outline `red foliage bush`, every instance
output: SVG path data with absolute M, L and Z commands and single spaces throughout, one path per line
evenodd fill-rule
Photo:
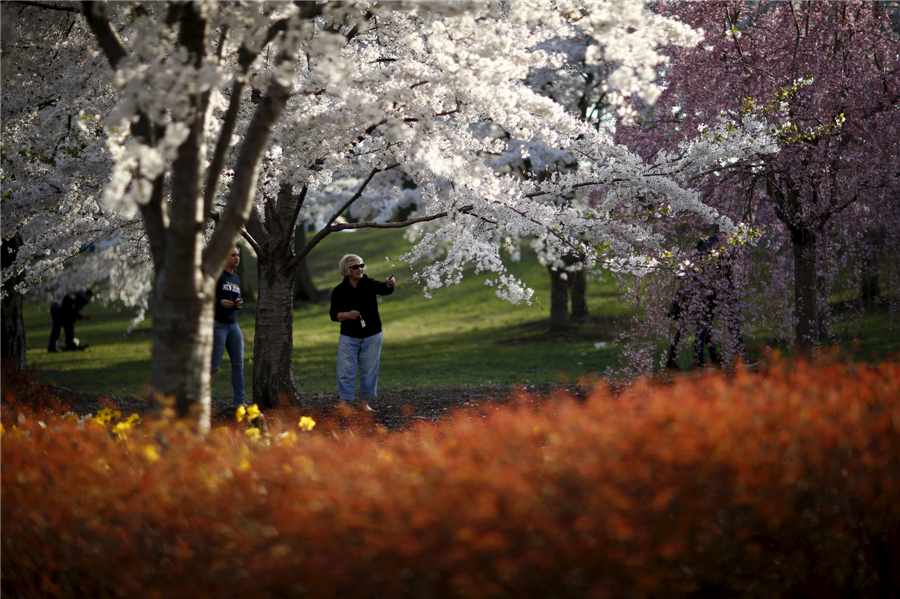
M 66 401 L 60 397 L 57 391 L 49 385 L 40 384 L 37 380 L 33 371 L 27 370 L 21 370 L 3 361 L 2 366 L 2 394 L 0 394 L 0 421 L 7 429 L 15 425 L 16 416 L 20 413 L 29 418 L 38 418 L 45 414 L 61 414 L 66 412 L 69 407 Z
M 28 421 L 4 435 L 2 445 L 2 571 L 4 596 L 245 597 L 727 597 L 898 597 L 900 589 L 900 365 L 885 363 L 876 368 L 844 364 L 813 367 L 803 363 L 754 374 L 739 371 L 732 377 L 684 378 L 666 386 L 639 382 L 617 398 L 600 386 L 583 402 L 561 395 L 539 405 L 523 394 L 513 406 L 452 415 L 447 421 L 395 434 L 366 436 L 335 429 L 324 435 L 271 429 L 259 442 L 226 427 L 201 440 L 174 425 L 148 423 L 117 442 L 105 425 Z

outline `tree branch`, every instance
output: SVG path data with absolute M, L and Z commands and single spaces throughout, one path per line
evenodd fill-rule
M 348 223 L 327 226 L 321 230 L 309 241 L 304 246 L 292 260 L 286 265 L 286 271 L 291 272 L 297 268 L 301 262 L 319 242 L 330 234 L 334 232 L 367 228 L 403 228 L 418 223 L 431 221 L 448 216 L 450 213 L 445 211 L 437 214 L 424 216 L 402 221 L 382 223 L 376 222 Z M 473 207 L 471 206 L 466 206 L 456 212 L 468 214 Z
M 74 13 L 80 13 L 82 11 L 72 6 L 64 6 L 52 5 L 44 2 L 21 0 L 10 2 L 10 4 L 16 4 L 44 9 L 47 10 L 51 10 Z
M 254 250 L 257 255 L 258 256 L 265 253 L 264 252 L 261 247 L 251 235 L 246 230 L 242 230 L 241 235 L 251 246 Z
M 82 5 L 85 17 L 90 28 L 96 37 L 101 48 L 110 63 L 111 67 L 115 70 L 119 64 L 127 55 L 124 45 L 116 32 L 113 28 L 105 11 L 104 4 L 100 2 L 83 1 Z
M 215 276 L 236 237 L 240 234 L 251 214 L 258 176 L 259 166 L 269 139 L 290 95 L 290 88 L 280 84 L 277 78 L 273 78 L 264 98 L 257 108 L 248 126 L 246 136 L 237 159 L 237 168 L 229 199 L 223 212 L 220 224 L 216 229 L 203 253 L 203 270 L 210 276 Z M 289 60 L 288 56 L 282 56 L 279 60 Z
M 230 147 L 231 139 L 237 124 L 239 111 L 247 83 L 245 75 L 256 58 L 265 47 L 280 33 L 287 29 L 288 20 L 284 19 L 275 23 L 269 28 L 264 42 L 259 49 L 254 51 L 242 45 L 238 53 L 238 61 L 240 69 L 240 73 L 232 88 L 228 109 L 224 118 L 221 132 L 214 153 L 213 159 L 207 172 L 204 197 L 204 214 L 211 218 L 214 199 L 218 190 L 219 179 Z
M 377 173 L 382 172 L 396 168 L 400 164 L 395 164 L 391 166 L 383 169 L 373 169 L 357 191 L 339 210 L 335 212 L 326 224 L 325 228 L 330 227 L 340 215 L 350 207 L 362 194 L 364 190 Z
M 218 188 L 219 179 L 229 149 L 232 136 L 236 127 L 239 111 L 246 82 L 242 79 L 234 82 L 228 109 L 223 120 L 222 129 L 214 152 L 213 159 L 207 172 L 204 194 L 204 214 L 209 218 L 212 213 L 213 204 Z
M 300 212 L 304 203 L 306 195 L 308 191 L 308 187 L 304 186 L 301 191 L 297 200 L 290 223 L 286 231 L 285 240 L 282 242 L 286 245 L 290 243 L 290 239 L 297 225 Z
M 166 231 L 167 227 L 163 187 L 164 189 L 164 175 L 160 175 L 153 182 L 153 187 L 149 203 L 139 205 L 151 250 L 155 270 L 158 274 L 163 265 L 167 249 L 167 242 Z

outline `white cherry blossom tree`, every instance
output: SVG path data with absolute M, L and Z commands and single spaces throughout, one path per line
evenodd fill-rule
M 254 374 L 264 406 L 297 399 L 292 379 L 290 306 L 293 273 L 300 260 L 327 234 L 352 228 L 409 226 L 424 235 L 406 260 L 437 255 L 436 263 L 416 275 L 427 293 L 459 280 L 466 265 L 492 273 L 498 296 L 511 301 L 529 301 L 532 291 L 506 273 L 501 251 L 505 239 L 533 237 L 558 256 L 578 251 L 589 269 L 600 260 L 615 268 L 640 272 L 655 266 L 649 256 L 664 249 L 664 239 L 639 224 L 622 224 L 615 213 L 654 203 L 668 212 L 689 211 L 730 231 L 732 223 L 704 205 L 686 184 L 686 170 L 766 147 L 765 131 L 750 119 L 712 141 L 702 139 L 650 166 L 553 100 L 535 93 L 524 81 L 532 70 L 565 63 L 565 55 L 544 50 L 547 41 L 587 35 L 596 42 L 586 60 L 610 64 L 605 92 L 625 122 L 632 116 L 623 100 L 635 94 L 651 103 L 659 92 L 653 83 L 662 45 L 695 43 L 696 34 L 679 22 L 646 12 L 642 2 L 589 2 L 401 3 L 339 2 L 317 3 L 54 3 L 59 7 L 79 7 L 104 61 L 106 78 L 92 78 L 98 93 L 109 89 L 115 104 L 102 116 L 103 138 L 113 166 L 97 209 L 140 218 L 153 268 L 154 323 L 152 381 L 160 395 L 174 398 L 179 412 L 208 427 L 213 285 L 229 248 L 242 233 L 261 258 L 257 344 L 273 348 Z M 492 158 L 509 150 L 511 143 L 537 144 L 578 157 L 580 169 L 542 179 L 519 177 L 492 169 Z M 604 192 L 590 205 L 557 205 L 544 199 L 592 189 Z M 294 251 L 297 222 L 318 223 L 306 246 Z M 391 220 L 400 208 L 407 214 L 402 221 Z
M 4 342 L 4 355 L 23 367 L 25 343 L 24 322 L 14 316 L 26 290 L 54 297 L 107 279 L 101 301 L 116 299 L 145 308 L 150 280 L 146 272 L 146 244 L 140 223 L 102 205 L 100 197 L 113 163 L 107 148 L 102 118 L 116 105 L 112 87 L 104 84 L 102 59 L 86 51 L 93 41 L 78 4 L 59 2 L 7 2 L 2 5 L 2 186 L 2 209 Z M 79 264 L 77 268 L 67 268 L 63 276 L 63 265 Z

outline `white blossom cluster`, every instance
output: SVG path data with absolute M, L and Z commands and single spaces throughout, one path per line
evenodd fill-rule
M 410 219 L 448 213 L 446 219 L 409 228 L 413 238 L 429 231 L 403 260 L 434 262 L 415 276 L 427 295 L 439 287 L 458 282 L 466 265 L 474 265 L 475 271 L 497 273 L 498 294 L 514 301 L 528 300 L 532 291 L 506 275 L 500 248 L 516 248 L 521 238 L 530 236 L 562 251 L 574 246 L 588 248 L 582 238 L 603 243 L 609 226 L 616 228 L 616 238 L 626 230 L 583 208 L 550 206 L 543 197 L 528 198 L 529 193 L 554 193 L 553 185 L 566 193 L 579 186 L 609 184 L 613 178 L 630 180 L 634 189 L 646 183 L 638 174 L 646 167 L 633 155 L 612 164 L 605 175 L 597 176 L 596 169 L 540 186 L 504 173 L 503 156 L 515 151 L 532 159 L 536 168 L 572 159 L 573 151 L 586 147 L 608 161 L 607 151 L 624 153 L 554 99 L 535 92 L 525 79 L 540 68 L 562 69 L 569 57 L 549 43 L 567 38 L 590 39 L 605 52 L 619 52 L 634 69 L 635 86 L 650 89 L 653 77 L 640 77 L 638 61 L 660 62 L 655 48 L 675 40 L 682 44 L 694 39 L 681 24 L 648 16 L 640 3 L 596 3 L 590 4 L 496 3 L 457 14 L 393 11 L 377 15 L 351 42 L 341 46 L 336 36 L 324 36 L 335 58 L 328 65 L 343 76 L 326 80 L 316 75 L 317 63 L 312 58 L 300 61 L 295 94 L 275 134 L 260 176 L 260 192 L 253 218 L 267 220 L 264 202 L 276 197 L 285 181 L 297 192 L 308 189 L 301 217 L 319 227 L 329 222 L 387 221 L 400 211 L 413 208 Z M 373 170 L 385 170 L 347 210 L 338 215 L 343 203 Z M 639 14 L 660 31 L 636 34 Z M 645 33 L 647 41 L 640 54 L 619 48 L 618 43 L 633 49 Z M 619 243 L 618 251 L 629 252 L 633 245 Z M 670 182 L 668 186 L 684 196 L 685 192 Z
M 150 275 L 118 268 L 147 258 L 140 223 L 102 205 L 101 198 L 113 161 L 106 147 L 104 118 L 115 105 L 115 98 L 102 73 L 104 61 L 86 51 L 91 38 L 79 16 L 75 13 L 3 4 L 2 165 L 2 234 L 4 242 L 21 233 L 23 243 L 14 262 L 2 272 L 5 293 L 8 281 L 17 281 L 15 291 L 24 292 L 32 289 L 40 296 L 56 298 L 67 292 L 85 288 L 118 273 L 99 297 L 104 301 L 118 297 L 131 305 L 145 304 Z M 63 266 L 78 264 L 77 268 L 64 271 Z
M 9 230 L 27 231 L 26 250 L 19 269 L 34 283 L 56 270 L 77 249 L 62 239 L 118 238 L 121 244 L 108 258 L 103 251 L 86 257 L 82 269 L 108 281 L 114 296 L 139 306 L 150 285 L 148 246 L 134 231 L 119 235 L 150 196 L 153 180 L 168 170 L 189 130 L 191 98 L 209 93 L 206 129 L 211 144 L 221 132 L 233 84 L 249 81 L 231 145 L 240 144 L 261 93 L 273 78 L 290 86 L 291 96 L 270 141 L 260 170 L 251 222 L 270 219 L 266 206 L 287 184 L 294 194 L 307 193 L 299 220 L 321 227 L 328 223 L 387 222 L 403 211 L 411 220 L 447 214 L 429 226 L 422 222 L 409 230 L 422 239 L 404 260 L 436 260 L 416 274 L 426 293 L 459 281 L 466 265 L 490 274 L 501 298 L 529 302 L 532 291 L 506 272 L 501 252 L 528 237 L 555 256 L 578 250 L 587 269 L 599 261 L 638 272 L 649 267 L 647 253 L 663 243 L 648 227 L 624 223 L 616 214 L 652 203 L 675 212 L 691 211 L 711 222 L 730 223 L 705 205 L 685 184 L 688 170 L 740 157 L 766 143 L 764 132 L 748 121 L 685 145 L 680 156 L 666 156 L 650 166 L 612 141 L 611 131 L 593 126 L 565 106 L 565 84 L 548 95 L 537 92 L 526 79 L 542 69 L 562 71 L 579 51 L 582 63 L 611 65 L 604 92 L 623 120 L 633 116 L 624 101 L 634 95 L 651 103 L 659 93 L 653 80 L 666 44 L 695 44 L 699 36 L 680 22 L 651 14 L 641 2 L 516 0 L 512 2 L 408 4 L 328 3 L 315 21 L 304 19 L 295 3 L 199 3 L 218 44 L 198 65 L 178 48 L 176 28 L 164 18 L 168 4 L 98 3 L 96 10 L 108 10 L 130 55 L 113 72 L 97 55 L 92 37 L 78 17 L 47 44 L 58 63 L 53 77 L 39 78 L 39 63 L 22 68 L 30 77 L 4 81 L 4 239 L 7 234 L 7 211 L 12 215 Z M 511 151 L 544 171 L 556 164 L 577 164 L 579 168 L 542 178 L 509 172 Z M 141 114 L 163 128 L 160 137 L 147 144 L 133 134 Z M 219 183 L 218 204 L 223 206 L 237 165 L 232 154 Z M 51 111 L 33 108 L 40 94 L 61 96 Z M 372 183 L 343 211 L 347 198 L 374 172 Z M 250 65 L 239 65 L 241 49 L 262 50 Z M 41 221 L 58 236 L 27 229 L 28 223 Z M 586 197 L 592 189 L 599 201 L 557 202 L 558 198 Z M 273 45 L 265 38 L 278 23 L 284 25 Z M 69 156 L 64 148 L 77 137 L 78 154 Z M 56 153 L 53 165 L 41 161 L 47 150 Z M 76 113 L 82 126 L 65 126 Z M 18 61 L 40 61 L 20 51 Z M 131 272 L 136 278 L 129 291 L 125 274 Z M 25 160 L 32 146 L 39 158 Z

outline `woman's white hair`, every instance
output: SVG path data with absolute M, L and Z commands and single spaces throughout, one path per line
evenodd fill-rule
M 347 254 L 341 258 L 339 265 L 341 275 L 345 277 L 349 277 L 351 273 L 349 267 L 349 263 L 354 260 L 361 262 L 363 262 L 362 258 L 357 255 L 353 254 Z

